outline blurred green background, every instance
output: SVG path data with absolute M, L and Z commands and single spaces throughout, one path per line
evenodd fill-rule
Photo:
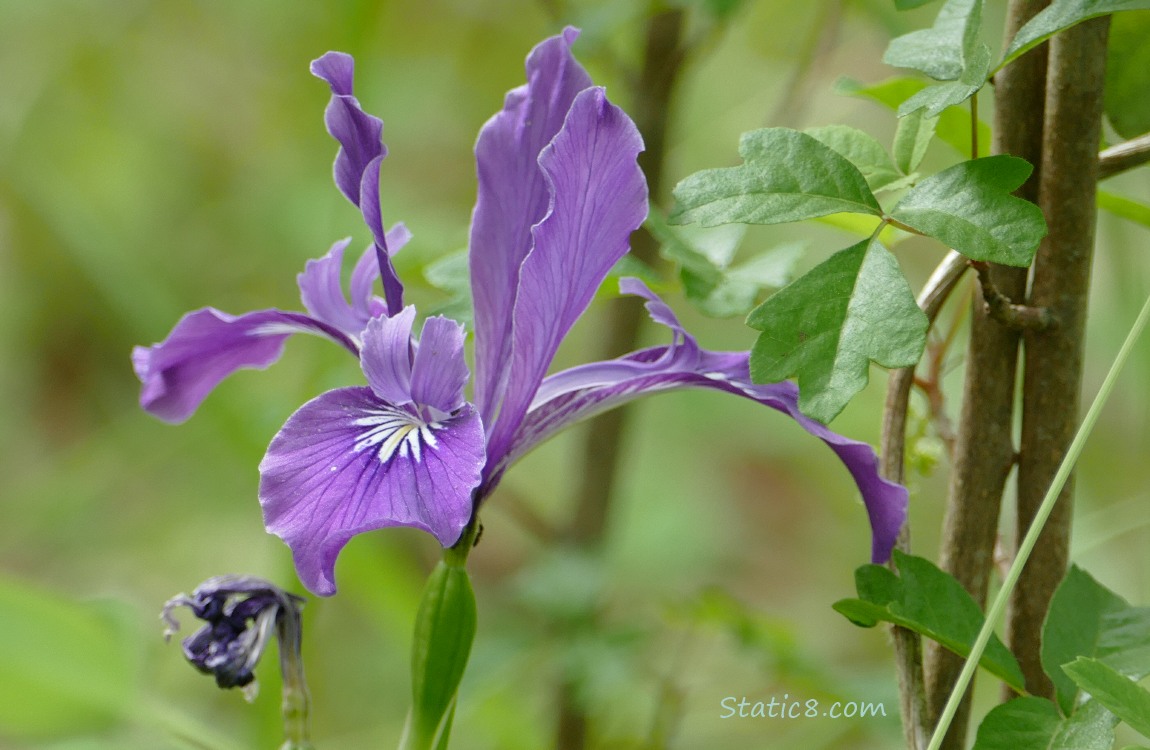
M 261 667 L 262 695 L 251 705 L 193 672 L 161 637 L 157 611 L 167 598 L 226 571 L 260 575 L 298 591 L 287 548 L 264 532 L 256 499 L 257 465 L 271 436 L 295 408 L 324 389 L 360 382 L 358 364 L 327 342 L 294 339 L 275 368 L 231 377 L 181 428 L 162 424 L 138 410 L 129 349 L 161 340 L 184 311 L 210 304 L 230 312 L 299 305 L 293 275 L 344 235 L 368 242 L 361 220 L 330 183 L 334 147 L 321 124 L 328 88 L 308 74 L 308 62 L 330 48 L 355 54 L 360 102 L 385 119 L 384 217 L 405 221 L 416 237 L 397 262 L 417 304 L 438 305 L 445 297 L 421 280 L 423 266 L 465 246 L 475 183 L 471 151 L 478 128 L 523 78 L 523 58 L 535 43 L 570 23 L 585 29 L 575 52 L 619 104 L 630 108 L 628 76 L 640 57 L 646 3 L 435 0 L 420 3 L 280 0 L 0 0 L 0 750 L 133 750 L 274 748 L 280 740 L 275 659 Z M 510 474 L 484 514 L 485 536 L 472 558 L 481 625 L 456 717 L 453 748 L 538 750 L 552 743 L 558 675 L 574 674 L 591 717 L 592 746 L 606 748 L 889 748 L 899 744 L 896 687 L 885 634 L 851 627 L 829 604 L 854 593 L 852 571 L 868 559 L 869 535 L 852 483 L 827 449 L 778 414 L 715 394 L 675 394 L 642 403 L 625 445 L 624 474 L 603 552 L 591 558 L 555 550 L 525 518 L 558 524 L 570 513 L 578 435 L 565 435 L 535 452 Z M 878 62 L 890 37 L 931 22 L 932 9 L 897 15 L 887 0 L 805 3 L 747 1 L 718 29 L 698 7 L 690 11 L 690 29 L 707 40 L 689 59 L 674 106 L 667 170 L 669 184 L 700 168 L 734 163 L 739 132 L 767 125 L 852 124 L 889 143 L 894 117 L 874 104 L 833 93 L 841 75 L 872 83 L 895 73 Z M 422 581 L 439 554 L 432 538 L 391 530 L 356 538 L 340 557 L 337 596 L 307 604 L 304 650 L 313 698 L 313 736 L 322 750 L 394 746 L 407 709 L 410 630 Z M 1075 560 L 1134 603 L 1150 603 L 1149 345 L 1144 341 L 1084 458 Z M 1146 229 L 1104 218 L 1089 346 L 1092 393 L 1150 284 Z M 722 698 L 777 699 L 882 701 L 887 718 L 794 720 L 721 719 Z M 912 478 L 915 550 L 932 558 L 945 489 L 945 458 L 933 476 Z M 796 239 L 809 242 L 808 265 L 855 240 L 824 225 L 752 230 L 747 250 Z M 708 348 L 747 348 L 754 336 L 739 320 L 709 321 L 673 293 L 669 298 Z M 877 442 L 884 374 L 875 369 L 872 386 L 833 426 L 852 437 Z M 940 256 L 939 248 L 908 241 L 898 255 L 917 286 Z M 597 304 L 562 352 L 563 362 L 583 361 L 606 309 Z M 1150 198 L 1145 169 L 1109 185 L 1135 197 Z M 936 145 L 931 162 L 942 166 L 955 156 Z M 961 342 L 948 388 L 958 383 Z

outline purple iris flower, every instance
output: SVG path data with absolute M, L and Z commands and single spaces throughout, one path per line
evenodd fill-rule
M 637 279 L 623 280 L 621 291 L 644 298 L 651 317 L 671 330 L 671 344 L 547 375 L 557 349 L 617 261 L 628 251 L 628 236 L 644 222 L 648 209 L 647 186 L 635 158 L 644 145 L 634 123 L 597 88 L 569 50 L 579 32 L 571 28 L 539 44 L 527 58 L 527 84 L 508 92 L 503 109 L 483 126 L 476 145 L 479 185 L 471 226 L 469 257 L 474 309 L 474 377 L 472 402 L 463 393 L 470 374 L 464 355 L 464 329 L 454 320 L 431 316 L 414 337 L 415 309 L 403 305 L 403 289 L 390 260 L 409 235 L 400 223 L 385 234 L 379 206 L 378 175 L 383 156 L 382 121 L 363 112 L 352 93 L 353 60 L 333 51 L 313 62 L 311 71 L 330 85 L 333 95 L 326 112 L 327 129 L 340 145 L 334 169 L 336 185 L 362 213 L 374 239 L 352 273 L 348 298 L 339 286 L 344 240 L 305 268 L 298 281 L 306 313 L 267 310 L 234 317 L 209 308 L 186 315 L 163 343 L 133 351 L 134 367 L 143 384 L 142 407 L 173 423 L 187 419 L 217 382 L 240 367 L 265 367 L 278 358 L 287 335 L 303 331 L 329 337 L 358 355 L 368 386 L 335 389 L 316 397 L 293 414 L 272 441 L 261 464 L 260 498 L 267 528 L 290 546 L 301 581 L 315 594 L 332 595 L 335 557 L 354 534 L 391 526 L 423 528 L 446 547 L 455 543 L 479 506 L 514 461 L 563 427 L 646 394 L 682 388 L 711 388 L 748 398 L 792 416 L 806 431 L 825 441 L 844 463 L 860 489 L 872 526 L 872 560 L 886 561 L 906 514 L 907 490 L 880 477 L 875 452 L 867 445 L 841 436 L 799 413 L 794 383 L 751 384 L 746 353 L 702 350 L 661 300 Z M 375 277 L 381 277 L 385 299 L 371 296 Z

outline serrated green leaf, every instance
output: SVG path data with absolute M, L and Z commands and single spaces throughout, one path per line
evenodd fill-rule
M 986 83 L 990 68 L 991 53 L 989 47 L 983 43 L 979 43 L 969 57 L 966 65 L 957 80 L 928 86 L 901 104 L 898 109 L 899 116 L 904 117 L 922 109 L 927 117 L 936 117 L 949 107 L 960 104 L 976 94 Z
M 840 154 L 811 136 L 786 128 L 769 128 L 743 134 L 738 150 L 745 163 L 737 167 L 703 170 L 682 180 L 673 191 L 677 204 L 669 220 L 672 224 L 700 223 L 705 226 L 733 223 L 773 224 L 797 221 L 842 212 L 881 215 L 881 208 L 859 170 Z
M 1043 630 L 1041 656 L 1043 667 L 1055 686 L 1057 700 L 1064 713 L 1069 714 L 1077 699 L 1078 684 L 1064 672 L 1061 666 L 1079 657 L 1098 658 L 1127 677 L 1139 679 L 1150 674 L 1150 608 L 1133 607 L 1076 566 L 1072 566 L 1053 596 Z
M 922 181 L 905 196 L 891 211 L 892 218 L 939 241 L 970 258 L 1016 266 L 1028 266 L 1040 241 L 1046 233 L 1046 225 L 1041 211 L 1036 205 L 1011 195 L 1027 178 L 1033 169 L 1026 161 L 1016 157 L 998 155 L 960 163 Z
M 926 87 L 926 83 L 920 79 L 907 77 L 895 77 L 871 86 L 865 86 L 849 79 L 842 79 L 836 83 L 836 90 L 845 94 L 869 99 L 885 106 L 892 110 L 897 110 L 902 103 Z M 964 157 L 970 157 L 971 131 L 971 121 L 968 113 L 953 109 L 946 109 L 939 115 L 935 131 L 938 139 L 949 145 Z M 978 124 L 979 142 L 988 144 L 991 140 L 990 126 L 980 120 Z
M 1150 692 L 1100 660 L 1081 657 L 1072 662 L 1062 666 L 1063 671 L 1073 679 L 1082 690 L 1090 694 L 1094 700 L 1102 704 L 1120 719 L 1145 736 L 1150 737 Z
M 858 168 L 863 175 L 872 191 L 876 191 L 904 178 L 904 174 L 899 169 L 880 143 L 870 135 L 860 130 L 844 125 L 832 125 L 823 127 L 808 129 L 804 132 L 838 152 Z
M 1146 96 L 1147 86 L 1147 72 L 1150 67 L 1150 12 L 1141 11 L 1117 14 L 1112 20 L 1109 34 L 1105 89 L 1105 112 L 1115 131 L 1124 138 L 1132 138 L 1150 130 L 1150 96 Z
M 132 647 L 134 633 L 125 626 L 133 620 L 101 603 L 78 603 L 16 581 L 0 578 L 0 737 L 39 737 L 96 731 L 114 719 L 130 713 L 137 679 L 137 651 Z
M 450 728 L 450 718 L 459 684 L 466 666 L 476 629 L 476 609 L 474 595 L 466 570 L 461 564 L 441 561 L 429 576 L 417 615 L 412 651 L 412 709 L 409 730 L 405 737 L 404 750 L 426 750 L 441 741 Z
M 754 382 L 775 382 L 795 376 L 800 388 L 799 406 L 803 413 L 823 422 L 830 422 L 868 382 L 870 360 L 889 368 L 911 366 L 921 357 L 928 323 L 895 259 L 878 241 L 871 238 L 839 252 L 766 300 L 748 316 L 747 325 L 762 332 L 751 351 L 750 372 Z
M 889 45 L 883 57 L 883 62 L 892 66 L 917 70 L 939 81 L 953 81 L 958 79 L 969 65 L 968 59 L 976 44 L 981 18 L 982 0 L 948 0 L 940 10 L 931 28 L 917 30 L 893 39 Z
M 980 724 L 973 750 L 1110 750 L 1114 740 L 1114 728 L 1118 719 L 1096 702 L 1092 701 L 1084 705 L 1069 718 L 1063 718 L 1050 700 L 1026 695 L 992 708 Z
M 983 622 L 983 615 L 978 606 L 958 581 L 925 559 L 905 554 L 896 550 L 893 554 L 898 576 L 883 566 L 867 565 L 856 570 L 856 587 L 861 598 L 838 601 L 833 606 L 853 621 L 870 619 L 890 622 L 910 629 L 936 641 L 959 656 L 967 656 Z M 979 664 L 1017 690 L 1023 691 L 1024 678 L 1014 657 L 996 636 L 992 636 Z
M 1019 30 L 1009 45 L 1003 60 L 998 66 L 999 69 L 1030 49 L 1045 41 L 1058 32 L 1092 18 L 1121 11 L 1150 9 L 1150 0 L 1055 0 L 1049 6 L 1035 16 Z
M 930 144 L 934 137 L 939 117 L 929 117 L 920 109 L 898 120 L 893 145 L 894 158 L 900 170 L 906 173 L 914 171 L 922 161 Z

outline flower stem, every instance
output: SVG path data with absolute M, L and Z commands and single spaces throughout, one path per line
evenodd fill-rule
M 978 635 L 935 729 L 928 750 L 938 750 L 965 691 L 994 630 L 1001 621 L 1009 598 L 1016 586 L 1022 571 L 1057 500 L 1102 410 L 1112 391 L 1116 381 L 1138 338 L 1150 320 L 1150 297 L 1148 297 L 1124 342 L 1072 441 L 1036 514 L 1033 521 L 1019 545 L 1017 553 L 999 591 L 988 610 L 984 624 Z

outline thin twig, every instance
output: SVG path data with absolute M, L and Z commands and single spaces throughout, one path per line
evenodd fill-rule
M 977 271 L 983 296 L 989 315 L 1010 328 L 1021 331 L 1029 330 L 1042 331 L 1056 322 L 1054 316 L 1049 308 L 1028 306 L 1014 303 L 1009 297 L 999 291 L 991 276 L 989 263 L 981 261 L 972 261 L 971 266 Z
M 905 740 L 908 750 L 919 750 L 924 747 L 930 730 L 923 673 L 921 639 L 914 631 L 895 626 L 892 630 L 899 681 Z M 910 392 L 914 381 L 914 367 L 892 370 L 888 383 L 880 452 L 884 477 L 902 484 L 905 477 L 904 463 L 906 423 Z M 932 324 L 967 268 L 966 258 L 952 250 L 938 266 L 919 295 L 918 304 Z M 910 553 L 909 531 L 905 526 L 896 544 L 900 551 Z
M 1110 147 L 1104 150 L 1099 154 L 1098 179 L 1103 180 L 1146 163 L 1150 161 L 1150 133 L 1146 133 L 1119 144 Z

